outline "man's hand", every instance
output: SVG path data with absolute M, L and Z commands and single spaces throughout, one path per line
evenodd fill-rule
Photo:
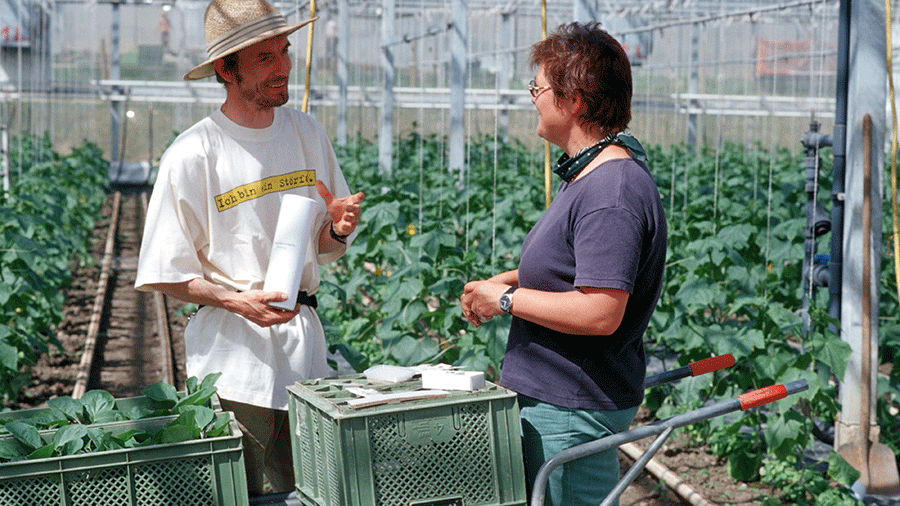
M 243 317 L 261 327 L 268 327 L 273 325 L 286 323 L 293 319 L 299 312 L 300 304 L 296 305 L 293 311 L 271 306 L 268 302 L 281 302 L 287 300 L 288 296 L 282 292 L 271 292 L 259 290 L 252 290 L 245 292 L 235 293 L 224 305 L 226 309 Z
M 160 292 L 185 302 L 221 308 L 241 316 L 262 327 L 267 327 L 288 322 L 298 314 L 301 306 L 297 304 L 293 311 L 288 311 L 269 305 L 269 302 L 281 302 L 287 300 L 288 296 L 282 292 L 251 290 L 244 292 L 229 291 L 202 278 L 195 278 L 184 282 L 148 284 L 147 288 Z
M 328 212 L 332 220 L 335 233 L 342 236 L 350 235 L 356 228 L 359 222 L 361 213 L 361 208 L 360 204 L 364 199 L 364 193 L 360 192 L 345 198 L 335 198 L 329 191 L 325 184 L 321 180 L 316 180 L 316 189 L 325 202 Z

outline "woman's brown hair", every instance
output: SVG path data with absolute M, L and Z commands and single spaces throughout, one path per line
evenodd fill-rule
M 560 27 L 547 38 L 534 44 L 531 50 L 530 63 L 532 67 L 542 67 L 556 98 L 571 98 L 577 95 L 585 105 L 580 117 L 583 123 L 598 131 L 602 135 L 613 134 L 626 129 L 631 119 L 632 81 L 630 63 L 622 46 L 596 22 L 580 23 L 574 22 Z

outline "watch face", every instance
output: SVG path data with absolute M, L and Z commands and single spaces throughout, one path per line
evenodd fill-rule
M 511 305 L 511 301 L 510 297 L 506 294 L 505 294 L 503 295 L 502 295 L 499 301 L 499 305 L 501 309 L 505 312 L 508 312 Z

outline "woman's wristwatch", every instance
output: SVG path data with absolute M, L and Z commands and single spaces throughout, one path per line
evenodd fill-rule
M 516 286 L 512 286 L 504 292 L 501 296 L 499 300 L 499 306 L 501 310 L 508 314 L 509 314 L 511 309 L 513 292 L 519 287 Z

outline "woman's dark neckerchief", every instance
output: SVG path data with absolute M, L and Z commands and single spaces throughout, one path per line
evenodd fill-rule
M 559 158 L 553 171 L 565 181 L 570 182 L 592 161 L 598 156 L 601 151 L 611 144 L 619 145 L 627 149 L 630 155 L 634 158 L 645 163 L 647 158 L 642 146 L 635 138 L 624 132 L 620 132 L 616 134 L 611 134 L 606 136 L 596 144 L 582 149 L 572 157 L 564 154 Z
M 612 141 L 612 136 L 608 135 L 596 144 L 584 148 L 577 152 L 574 156 L 570 157 L 565 153 L 559 158 L 553 171 L 565 181 L 570 182 L 592 161 L 596 158 L 602 150 L 609 146 Z

